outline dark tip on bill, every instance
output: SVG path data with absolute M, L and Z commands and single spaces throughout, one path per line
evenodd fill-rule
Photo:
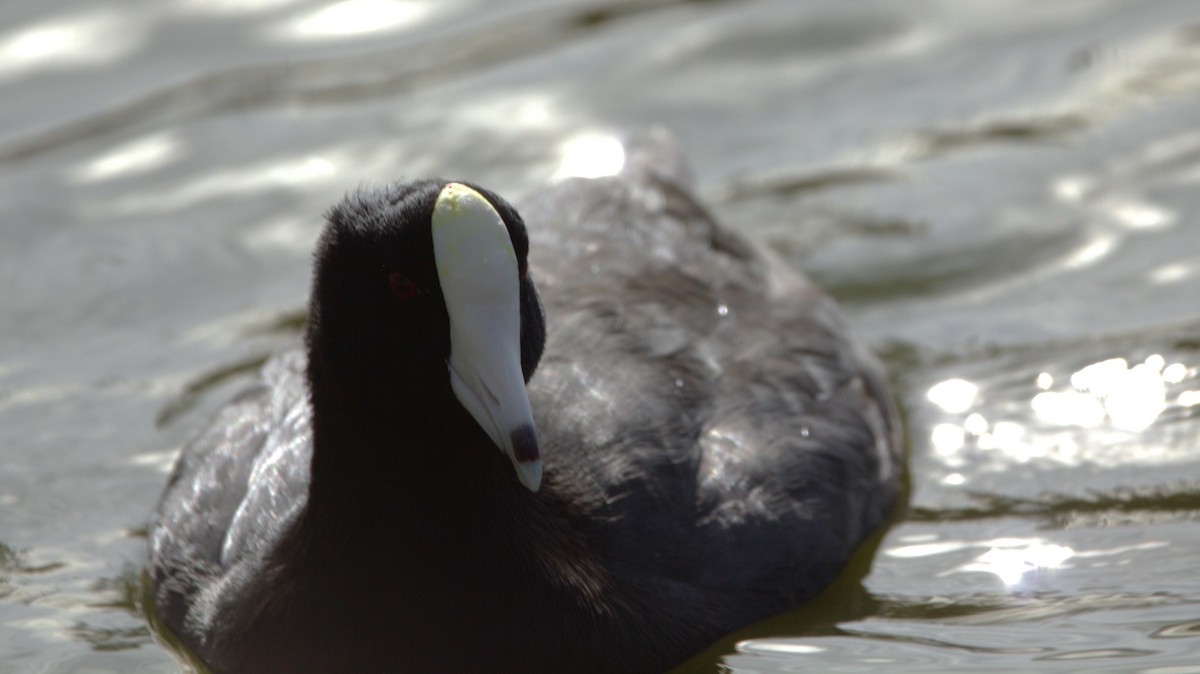
M 511 432 L 510 439 L 513 449 L 514 458 L 520 463 L 525 463 L 538 460 L 540 456 L 535 429 L 532 425 L 527 424 L 519 427 Z

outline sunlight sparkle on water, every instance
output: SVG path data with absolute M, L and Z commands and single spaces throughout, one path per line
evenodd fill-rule
M 181 209 L 206 200 L 224 196 L 246 194 L 259 190 L 275 188 L 298 188 L 327 179 L 340 166 L 350 162 L 336 150 L 319 156 L 286 157 L 229 169 L 224 169 L 193 177 L 177 186 L 129 196 L 113 204 L 114 211 L 124 214 L 171 211 Z
M 1058 393 L 1054 399 L 1041 399 L 1044 393 L 1034 398 L 1034 409 L 1045 422 L 1063 425 L 1096 426 L 1106 417 L 1114 428 L 1134 432 L 1148 428 L 1166 408 L 1166 385 L 1169 377 L 1174 378 L 1186 373 L 1186 368 L 1180 371 L 1181 364 L 1166 365 L 1162 356 L 1155 354 L 1131 368 L 1125 358 L 1116 358 L 1094 363 L 1074 373 L 1070 379 L 1074 391 Z
M 1045 391 L 1036 395 L 1031 401 L 1033 411 L 1043 422 L 1064 426 L 1071 425 L 1087 428 L 1099 426 L 1105 418 L 1104 408 L 1100 400 L 1093 396 L 1077 391 Z
M 988 432 L 989 424 L 985 417 L 978 413 L 973 413 L 964 420 L 963 427 L 966 432 L 978 436 Z
M 1046 459 L 1061 465 L 1077 465 L 1085 461 L 1109 466 L 1131 462 L 1160 462 L 1177 453 L 1158 443 L 1145 443 L 1130 435 L 1149 429 L 1170 406 L 1185 408 L 1200 404 L 1200 390 L 1179 390 L 1197 371 L 1179 362 L 1169 364 L 1162 355 L 1152 354 L 1139 363 L 1132 364 L 1124 358 L 1112 358 L 1091 363 L 1066 376 L 1040 372 L 1033 381 L 1034 391 L 1028 405 L 1033 419 L 1019 415 L 989 419 L 983 415 L 997 410 L 978 408 L 979 386 L 959 378 L 946 379 L 929 388 L 927 398 L 951 418 L 934 423 L 929 429 L 930 452 L 947 470 L 940 482 L 946 486 L 961 486 L 970 480 L 970 473 L 961 470 L 968 462 L 982 460 L 989 470 L 999 470 L 1008 465 Z M 954 418 L 969 411 L 965 418 Z
M 138 22 L 112 12 L 95 12 L 50 21 L 26 27 L 0 37 L 0 76 L 43 68 L 107 63 L 131 51 L 142 40 Z
M 1044 390 L 1032 398 L 1031 405 L 1036 416 L 1047 424 L 1085 428 L 1096 428 L 1107 420 L 1114 429 L 1137 432 L 1148 428 L 1167 407 L 1166 385 L 1182 382 L 1188 373 L 1188 368 L 1179 362 L 1167 366 L 1162 355 L 1153 354 L 1142 363 L 1130 367 L 1125 358 L 1113 358 L 1091 364 L 1073 373 L 1070 378 L 1071 390 Z M 1038 387 L 1045 389 L 1042 378 L 1039 374 Z
M 940 541 L 938 542 L 924 542 L 894 547 L 884 551 L 887 556 L 898 558 L 922 558 L 954 552 L 970 547 L 965 541 Z
M 290 5 L 297 4 L 302 0 L 180 0 L 179 5 L 181 9 L 190 12 L 218 15 L 241 15 L 265 12 L 279 9 Z
M 1070 254 L 1065 261 L 1065 266 L 1070 269 L 1077 269 L 1089 266 L 1107 257 L 1114 249 L 1117 242 L 1115 237 L 1108 235 L 1100 235 Z
M 156 133 L 120 145 L 85 163 L 74 172 L 74 177 L 80 182 L 95 182 L 144 172 L 159 168 L 180 156 L 180 142 L 170 133 Z
M 593 178 L 614 175 L 620 172 L 625 162 L 624 148 L 619 140 L 613 136 L 594 133 L 588 133 L 568 139 L 560 147 L 561 158 L 559 167 L 553 175 L 553 179 L 558 180 L 572 177 Z
M 781 654 L 796 655 L 820 653 L 827 649 L 819 646 L 778 639 L 753 639 L 738 642 L 735 647 L 738 652 L 746 654 Z
M 1036 540 L 1032 541 L 1021 539 L 1001 539 L 991 542 L 991 547 L 971 563 L 956 570 L 966 572 L 984 572 L 996 575 L 1007 588 L 1020 590 L 1033 589 L 1039 572 L 1061 568 L 1067 560 L 1076 555 L 1072 548 L 1055 544 L 1051 544 Z
M 1075 202 L 1081 201 L 1083 198 L 1093 191 L 1095 186 L 1090 178 L 1082 176 L 1065 176 L 1055 181 L 1053 185 L 1053 191 L 1056 196 L 1064 201 Z
M 427 14 L 429 7 L 423 4 L 398 0 L 344 0 L 326 6 L 314 12 L 302 16 L 289 23 L 282 32 L 288 36 L 300 39 L 331 39 L 351 37 L 394 30 L 410 25 Z
M 963 427 L 950 423 L 936 424 L 932 431 L 931 438 L 935 452 L 941 456 L 947 457 L 954 454 L 965 446 L 965 432 Z
M 1148 278 L 1151 283 L 1160 284 L 1175 283 L 1186 279 L 1195 274 L 1200 263 L 1194 262 L 1175 262 L 1163 265 L 1151 270 L 1148 274 Z
M 948 413 L 961 413 L 966 411 L 974 404 L 978 391 L 978 386 L 968 381 L 957 378 L 953 378 L 937 383 L 927 391 L 927 399 Z
M 1018 423 L 1005 420 L 995 422 L 992 426 L 990 433 L 983 434 L 978 440 L 980 449 L 1001 449 L 1016 454 L 1016 450 L 1025 436 L 1025 427 Z
M 1046 390 L 1050 388 L 1053 384 L 1053 376 L 1046 372 L 1042 372 L 1037 376 L 1036 384 L 1039 389 Z
M 1175 214 L 1152 204 L 1133 200 L 1128 200 L 1110 205 L 1108 211 L 1113 218 L 1120 223 L 1132 229 L 1148 229 L 1164 227 L 1173 223 L 1176 219 Z
M 1169 384 L 1177 384 L 1182 382 L 1188 374 L 1188 367 L 1180 363 L 1173 363 L 1163 369 L 1162 376 L 1164 381 Z

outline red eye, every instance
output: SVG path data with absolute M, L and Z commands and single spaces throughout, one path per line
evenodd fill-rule
M 394 271 L 389 274 L 389 288 L 392 294 L 398 299 L 404 301 L 411 299 L 417 295 L 419 291 L 418 287 L 406 276 L 402 272 Z

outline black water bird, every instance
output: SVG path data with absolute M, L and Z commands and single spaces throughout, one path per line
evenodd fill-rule
M 569 180 L 532 194 L 519 213 L 498 195 L 466 182 L 420 181 L 355 192 L 330 210 L 316 253 L 306 348 L 277 356 L 264 368 L 262 384 L 227 405 L 180 456 L 151 528 L 149 567 L 158 614 L 184 645 L 216 672 L 657 672 L 672 667 L 730 631 L 802 604 L 829 584 L 859 544 L 885 521 L 896 497 L 901 461 L 899 425 L 878 365 L 851 336 L 832 301 L 795 272 L 714 221 L 687 191 L 670 147 L 631 155 L 621 175 L 593 180 Z

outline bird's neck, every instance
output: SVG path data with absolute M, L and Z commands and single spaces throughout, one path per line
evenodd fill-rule
M 385 522 L 391 526 L 405 526 L 421 519 L 420 513 L 439 519 L 480 521 L 481 513 L 469 512 L 497 501 L 516 509 L 529 506 L 506 458 L 464 409 L 450 396 L 434 392 L 389 391 L 386 395 L 362 396 L 332 387 L 321 387 L 325 397 L 313 396 L 313 450 L 309 507 L 316 515 L 332 512 L 369 516 L 364 523 Z
M 622 610 L 605 602 L 619 600 L 619 593 L 611 591 L 611 577 L 593 557 L 579 517 L 554 493 L 552 481 L 536 494 L 521 486 L 509 461 L 460 406 L 448 409 L 415 409 L 386 419 L 361 415 L 322 415 L 322 408 L 314 408 L 314 448 L 309 508 L 301 522 L 296 550 L 313 576 L 305 579 L 350 602 L 361 606 L 374 593 L 395 593 L 409 602 L 440 602 L 444 596 L 478 596 L 477 616 L 501 622 L 511 612 L 528 617 L 552 615 L 565 609 L 552 602 L 566 602 L 611 615 Z M 447 620 L 472 608 L 445 606 L 431 612 L 445 608 Z

